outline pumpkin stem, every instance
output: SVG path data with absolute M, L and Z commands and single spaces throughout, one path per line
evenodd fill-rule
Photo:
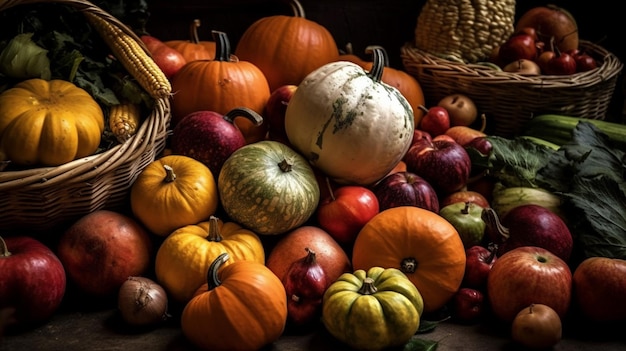
M 286 0 L 290 2 L 289 3 L 293 11 L 295 17 L 298 17 L 305 18 L 305 12 L 303 7 L 299 1 L 297 0 Z
M 230 123 L 234 123 L 234 119 L 241 116 L 246 118 L 256 126 L 262 125 L 263 121 L 263 117 L 256 112 L 246 107 L 237 107 L 227 112 L 223 117 L 223 119 Z
M 499 219 L 497 214 L 493 208 L 485 208 L 482 212 L 481 217 L 485 223 L 486 227 L 490 234 L 492 238 L 504 238 L 504 240 L 508 239 L 510 235 L 509 234 L 509 229 L 502 225 Z
M 222 266 L 230 257 L 228 253 L 222 253 L 212 262 L 208 270 L 207 279 L 208 286 L 208 290 L 211 290 L 221 285 L 221 282 L 218 275 L 218 271 Z
M 163 182 L 170 183 L 176 180 L 177 177 L 172 167 L 168 165 L 164 164 L 163 166 L 166 172 L 166 175 Z
M 214 216 L 210 216 L 209 223 L 208 232 L 208 236 L 205 238 L 210 242 L 219 242 L 223 239 L 220 233 L 219 228 L 219 222 L 218 218 Z
M 371 295 L 377 292 L 377 288 L 374 285 L 374 281 L 375 280 L 370 277 L 366 277 L 363 281 L 363 285 L 361 287 L 358 292 L 359 293 L 363 295 Z
M 414 273 L 417 269 L 418 261 L 414 258 L 406 258 L 404 259 L 403 259 L 400 265 L 400 269 L 403 273 L 407 274 L 408 273 Z
M 292 169 L 292 164 L 285 159 L 283 159 L 278 165 L 281 171 L 286 172 L 290 172 Z
M 190 27 L 190 42 L 194 43 L 195 44 L 199 44 L 200 42 L 197 30 L 197 28 L 199 28 L 201 24 L 201 20 L 199 19 L 194 19 L 191 24 Z
M 371 53 L 373 57 L 372 67 L 371 68 L 367 75 L 375 82 L 380 82 L 382 78 L 383 71 L 387 63 L 387 56 L 386 52 L 383 47 L 377 46 L 370 46 Z
M 226 33 L 221 31 L 213 30 L 212 33 L 213 38 L 216 43 L 216 51 L 214 61 L 220 61 L 227 62 L 231 61 L 231 49 L 230 42 Z
M 0 257 L 8 257 L 12 255 L 7 246 L 6 243 L 2 237 L 0 237 Z

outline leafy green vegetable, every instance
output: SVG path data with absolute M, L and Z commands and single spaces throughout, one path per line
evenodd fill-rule
M 548 163 L 537 172 L 537 181 L 564 199 L 562 206 L 566 215 L 581 259 L 597 256 L 626 259 L 626 154 L 611 144 L 609 138 L 590 122 L 580 122 L 573 131 L 571 141 L 564 145 L 549 158 Z
M 524 138 L 519 137 L 512 139 L 496 136 L 488 136 L 487 139 L 492 145 L 492 152 L 488 155 L 484 155 L 473 148 L 466 148 L 469 154 L 472 162 L 472 166 L 481 169 L 486 170 L 488 174 L 496 179 L 506 187 L 539 187 L 535 179 L 537 171 L 547 163 L 549 157 L 554 151 L 553 149 L 533 142 Z
M 31 40 L 33 33 L 21 33 L 12 38 L 4 48 L 0 54 L 0 72 L 12 78 L 22 79 L 39 78 L 48 80 L 51 76 L 50 61 L 47 55 L 48 51 Z
M 423 339 L 418 336 L 414 336 L 403 346 L 403 351 L 432 351 L 437 350 L 438 342 L 430 340 Z

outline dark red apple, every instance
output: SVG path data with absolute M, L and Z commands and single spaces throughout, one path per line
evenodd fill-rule
M 153 245 L 147 230 L 133 218 L 124 214 L 108 210 L 98 210 L 85 215 L 71 225 L 61 236 L 58 243 L 57 255 L 65 268 L 69 279 L 76 285 L 80 291 L 94 297 L 111 297 L 118 293 L 121 286 L 130 276 L 141 276 L 147 272 L 152 261 Z
M 66 273 L 60 260 L 50 248 L 35 238 L 26 236 L 15 236 L 13 237 L 0 238 L 0 311 L 7 309 L 12 309 L 13 315 L 11 326 L 32 326 L 48 320 L 58 309 L 65 294 L 66 286 Z
M 480 245 L 476 245 L 466 249 L 466 265 L 464 277 L 461 285 L 464 286 L 482 291 L 486 290 L 488 275 L 497 259 L 496 247 L 492 245 L 485 247 Z
M 144 35 L 140 37 L 140 38 L 147 48 L 156 64 L 163 72 L 168 79 L 174 75 L 187 63 L 186 60 L 182 54 L 176 50 L 166 45 L 160 40 L 152 36 Z
M 575 60 L 572 55 L 565 52 L 561 52 L 556 50 L 554 55 L 551 59 L 546 62 L 544 73 L 548 75 L 570 75 L 576 73 L 577 69 L 577 65 Z
M 432 137 L 428 132 L 418 129 L 420 128 L 415 128 L 414 131 L 412 140 L 411 145 L 412 146 L 416 144 L 423 143 L 431 143 L 432 141 Z
M 485 155 L 489 156 L 493 148 L 492 144 L 486 136 L 480 136 L 474 138 L 464 145 L 465 148 L 473 148 L 479 152 L 484 155 Z
M 474 323 L 479 321 L 482 316 L 485 305 L 484 293 L 478 290 L 466 287 L 461 287 L 455 294 L 452 300 L 453 304 L 453 315 L 456 320 L 463 323 Z
M 439 106 L 435 106 L 427 108 L 422 105 L 419 107 L 424 111 L 424 115 L 421 120 L 419 124 L 419 129 L 426 132 L 430 134 L 431 137 L 435 137 L 438 135 L 444 134 L 446 130 L 450 128 L 450 117 L 448 111 L 443 107 Z
M 537 48 L 535 40 L 531 35 L 525 34 L 517 34 L 519 35 L 512 36 L 499 46 L 499 60 L 505 65 L 518 60 L 524 59 L 532 61 L 537 57 Z
M 570 307 L 572 295 L 572 274 L 567 263 L 546 249 L 532 246 L 523 246 L 512 250 L 499 257 L 492 267 L 487 280 L 487 297 L 492 311 L 496 318 L 506 322 L 512 322 L 518 312 L 531 304 L 544 304 L 555 310 L 561 318 L 565 317 Z
M 170 139 L 172 153 L 190 157 L 199 161 L 206 165 L 217 179 L 223 164 L 232 153 L 246 144 L 245 138 L 241 131 L 235 123 L 235 118 L 247 118 L 255 124 L 263 123 L 262 117 L 252 110 L 245 108 L 235 108 L 224 115 L 211 111 L 196 111 L 186 116 L 177 123 L 172 132 Z
M 329 195 L 323 198 L 320 202 L 317 209 L 317 220 L 321 228 L 327 231 L 336 241 L 342 245 L 352 245 L 362 227 L 372 218 L 379 213 L 379 203 L 377 198 L 373 191 L 366 187 L 354 185 L 343 185 L 329 192 Z
M 493 241 L 498 244 L 498 252 L 500 256 L 513 249 L 522 246 L 535 246 L 543 248 L 551 252 L 566 262 L 569 261 L 573 248 L 573 239 L 569 228 L 560 216 L 543 206 L 533 204 L 519 205 L 512 209 L 500 220 L 493 209 L 487 207 L 483 212 L 483 217 L 487 226 L 486 232 L 490 235 Z
M 444 196 L 451 193 L 459 190 L 467 184 L 471 169 L 471 160 L 467 152 L 464 147 L 457 143 L 444 140 L 438 140 L 429 144 L 415 145 L 409 148 L 404 158 L 408 171 L 414 173 L 423 178 L 435 189 L 440 196 Z
M 263 116 L 268 124 L 268 135 L 270 139 L 286 143 L 288 143 L 288 139 L 286 134 L 284 120 L 285 122 L 285 113 L 290 100 L 298 86 L 289 84 L 276 88 L 270 95 L 266 103 Z
M 584 317 L 594 322 L 621 322 L 626 321 L 626 287 L 626 260 L 617 258 L 603 257 L 591 257 L 582 261 L 575 269 L 573 275 L 573 289 L 575 305 Z
M 378 200 L 380 211 L 399 206 L 413 206 L 423 208 L 438 213 L 439 209 L 439 203 L 437 193 L 430 183 L 416 174 L 408 171 L 394 173 L 387 176 L 374 186 L 373 191 Z
M 574 59 L 576 63 L 576 72 L 584 72 L 592 70 L 598 67 L 597 62 L 595 58 L 588 54 L 584 53 L 580 53 L 580 54 L 573 55 Z

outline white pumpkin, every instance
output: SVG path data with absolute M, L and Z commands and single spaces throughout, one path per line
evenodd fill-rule
M 381 179 L 393 169 L 406 153 L 411 143 L 414 130 L 414 117 L 412 108 L 399 90 L 381 81 L 382 72 L 385 65 L 385 52 L 381 49 L 374 49 L 373 54 L 373 64 L 370 73 L 352 62 L 342 61 L 327 64 L 310 73 L 298 86 L 287 107 L 285 118 L 285 128 L 289 142 L 315 166 L 335 181 L 342 184 L 371 185 Z

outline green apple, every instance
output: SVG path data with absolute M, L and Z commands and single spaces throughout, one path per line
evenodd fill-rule
M 445 206 L 439 210 L 439 214 L 454 226 L 463 242 L 465 248 L 467 249 L 475 245 L 479 245 L 482 241 L 484 236 L 486 225 L 481 217 L 483 209 L 483 207 L 473 202 L 457 202 Z

